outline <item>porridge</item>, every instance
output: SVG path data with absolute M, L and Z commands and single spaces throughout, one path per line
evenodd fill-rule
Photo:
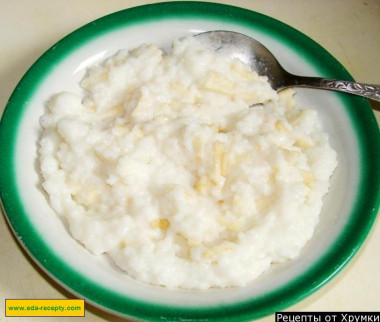
M 39 158 L 44 187 L 52 207 L 67 222 L 71 235 L 95 255 L 108 254 L 119 267 L 138 280 L 171 288 L 202 289 L 217 287 L 243 286 L 256 278 L 272 265 L 296 258 L 313 233 L 322 207 L 322 198 L 328 191 L 330 178 L 337 164 L 335 151 L 331 148 L 316 111 L 296 105 L 292 89 L 277 93 L 272 90 L 265 77 L 258 76 L 242 63 L 205 48 L 191 37 L 173 41 L 172 53 L 166 54 L 155 45 L 145 44 L 131 51 L 120 51 L 100 64 L 90 68 L 79 85 L 86 91 L 83 96 L 65 92 L 51 98 L 41 119 L 43 130 L 39 150 Z

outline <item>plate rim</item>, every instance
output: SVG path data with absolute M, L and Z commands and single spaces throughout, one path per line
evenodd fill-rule
M 255 299 L 243 300 L 238 303 L 227 304 L 215 306 L 209 305 L 199 308 L 175 306 L 146 302 L 110 291 L 97 284 L 75 287 L 76 284 L 82 285 L 87 279 L 62 261 L 50 248 L 43 244 L 35 229 L 29 220 L 17 187 L 15 167 L 16 144 L 19 126 L 28 107 L 28 103 L 26 98 L 30 98 L 54 65 L 77 49 L 85 46 L 86 42 L 117 29 L 161 19 L 176 18 L 194 19 L 199 18 L 207 20 L 227 21 L 247 27 L 257 27 L 281 38 L 284 43 L 296 40 L 298 46 L 304 50 L 303 55 L 309 56 L 312 50 L 318 51 L 325 59 L 325 63 L 318 67 L 329 77 L 352 80 L 351 76 L 339 62 L 323 48 L 310 38 L 294 28 L 268 16 L 243 8 L 216 3 L 189 1 L 176 1 L 151 4 L 130 8 L 115 12 L 93 21 L 74 31 L 59 41 L 44 53 L 25 74 L 10 97 L 3 114 L 0 125 L 0 146 L 5 147 L 0 157 L 0 196 L 5 216 L 14 234 L 22 246 L 38 265 L 59 284 L 103 309 L 117 315 L 130 316 L 147 319 L 153 319 L 157 317 L 198 319 L 203 318 L 225 320 L 262 317 L 288 307 L 305 298 L 323 286 L 339 272 L 350 260 L 364 242 L 376 218 L 380 202 L 380 169 L 375 166 L 380 160 L 380 151 L 370 148 L 375 144 L 380 145 L 380 136 L 376 120 L 367 101 L 363 98 L 342 96 L 343 105 L 355 131 L 360 151 L 360 190 L 348 223 L 327 253 L 318 260 L 316 267 L 311 268 L 302 275 L 279 289 Z M 125 307 L 138 305 L 137 309 L 125 309 Z

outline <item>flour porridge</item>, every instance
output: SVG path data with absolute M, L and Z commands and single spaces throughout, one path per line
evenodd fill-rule
M 144 44 L 131 51 L 120 51 L 100 64 L 90 68 L 80 84 L 86 94 L 60 93 L 51 98 L 41 119 L 43 133 L 40 140 L 39 157 L 44 189 L 48 194 L 51 206 L 67 222 L 71 235 L 95 255 L 108 254 L 121 269 L 135 279 L 168 288 L 207 289 L 213 287 L 243 286 L 256 278 L 272 265 L 296 258 L 313 233 L 318 222 L 323 197 L 328 191 L 330 178 L 337 164 L 335 151 L 331 148 L 316 111 L 296 105 L 292 89 L 277 93 L 271 89 L 266 77 L 258 76 L 242 63 L 214 52 L 190 37 L 173 41 L 172 53 L 166 54 L 153 44 Z

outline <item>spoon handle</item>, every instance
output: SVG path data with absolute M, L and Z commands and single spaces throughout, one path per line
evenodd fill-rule
M 336 91 L 343 92 L 360 96 L 380 102 L 380 85 L 369 84 L 338 80 L 313 77 L 308 77 L 292 75 L 292 86 L 317 88 Z

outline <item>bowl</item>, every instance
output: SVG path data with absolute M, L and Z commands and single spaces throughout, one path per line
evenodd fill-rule
M 377 123 L 366 99 L 331 92 L 297 88 L 297 102 L 318 111 L 333 147 L 337 151 L 339 164 L 332 178 L 330 192 L 325 198 L 319 224 L 313 237 L 296 260 L 273 267 L 257 280 L 242 288 L 212 289 L 205 291 L 171 290 L 138 282 L 117 269 L 106 256 L 93 256 L 70 236 L 61 220 L 50 207 L 42 187 L 37 162 L 37 143 L 42 131 L 38 120 L 44 112 L 46 102 L 52 94 L 65 90 L 80 94 L 78 83 L 88 67 L 123 48 L 133 48 L 144 42 L 151 42 L 163 47 L 169 46 L 172 39 L 210 30 L 222 29 L 240 32 L 258 40 L 271 50 L 285 68 L 296 74 L 351 80 L 353 79 L 338 61 L 311 39 L 294 29 L 269 17 L 250 11 L 225 5 L 200 2 L 169 2 L 137 7 L 112 14 L 95 21 L 75 31 L 51 47 L 29 70 L 22 79 L 9 100 L 0 124 L 0 143 L 2 147 L 0 162 L 1 201 L 9 223 L 19 242 L 38 265 L 57 282 L 77 296 L 113 314 L 145 320 L 167 319 L 237 321 L 259 318 L 285 308 L 301 300 L 323 286 L 339 272 L 355 254 L 364 241 L 377 215 L 380 199 L 379 150 L 372 148 L 380 145 L 380 137 Z

